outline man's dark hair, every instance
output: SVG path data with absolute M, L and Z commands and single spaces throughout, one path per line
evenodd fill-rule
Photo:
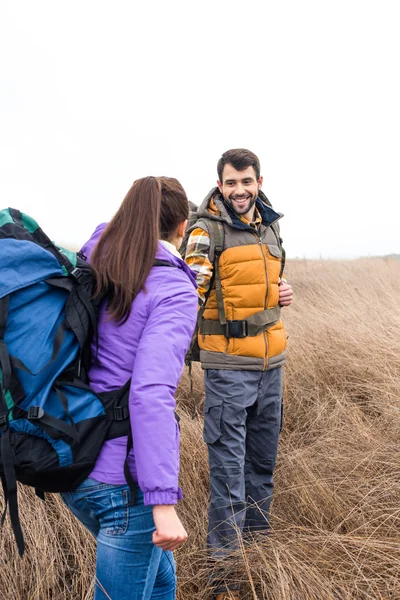
M 241 171 L 249 167 L 253 167 L 255 171 L 257 181 L 260 176 L 260 162 L 257 156 L 252 152 L 246 149 L 232 149 L 223 153 L 217 164 L 218 180 L 222 182 L 222 177 L 224 166 L 227 164 L 231 164 L 236 170 Z

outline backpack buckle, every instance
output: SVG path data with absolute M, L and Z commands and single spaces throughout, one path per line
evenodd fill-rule
M 28 412 L 28 417 L 27 415 L 28 420 L 36 420 L 41 419 L 44 415 L 44 410 L 39 406 L 30 406 Z
M 127 408 L 126 407 L 116 406 L 118 407 L 114 407 L 114 420 L 119 421 L 124 420 L 129 417 L 129 412 Z
M 242 339 L 248 336 L 248 322 L 245 320 L 227 320 L 226 325 L 226 338 L 238 338 Z
M 1 428 L 8 425 L 8 413 L 0 416 L 0 428 Z
M 70 274 L 76 282 L 80 282 L 79 281 L 83 275 L 83 271 L 79 268 L 77 267 L 73 269 Z

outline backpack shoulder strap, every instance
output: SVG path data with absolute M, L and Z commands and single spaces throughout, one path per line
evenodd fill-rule
M 153 266 L 163 266 L 175 268 L 177 267 L 173 264 L 169 262 L 164 260 L 156 259 L 153 264 Z
M 278 245 L 282 253 L 281 262 L 281 264 L 279 276 L 281 278 L 284 272 L 286 260 L 286 252 L 282 244 L 282 239 L 280 236 L 280 231 L 279 224 L 277 223 L 271 223 L 271 228 L 273 231 L 277 240 Z
M 225 236 L 224 226 L 222 222 L 214 219 L 210 219 L 200 218 L 194 226 L 204 229 L 209 234 L 210 238 L 209 260 L 213 265 L 213 279 L 215 282 L 215 287 L 217 299 L 219 319 L 222 325 L 226 325 L 226 320 L 221 281 L 220 279 L 219 264 L 219 260 L 221 255 L 224 250 Z M 214 283 L 211 280 L 208 294 L 210 292 Z M 205 307 L 205 301 L 202 307 Z
M 224 249 L 224 245 L 225 235 L 223 223 L 220 221 L 213 219 L 200 218 L 196 222 L 191 228 L 191 232 L 192 231 L 197 228 L 200 228 L 207 232 L 210 237 L 210 241 L 209 258 L 210 262 L 214 265 L 216 254 L 216 248 L 220 255 Z

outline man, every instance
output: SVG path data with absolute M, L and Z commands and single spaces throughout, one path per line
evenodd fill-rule
M 256 155 L 246 149 L 234 149 L 224 153 L 218 163 L 218 187 L 212 189 L 198 210 L 198 220 L 190 230 L 186 251 L 186 262 L 196 272 L 200 304 L 198 342 L 202 367 L 205 371 L 205 392 L 204 439 L 208 446 L 210 474 L 210 493 L 208 545 L 216 557 L 226 557 L 237 544 L 238 533 L 267 530 L 269 525 L 269 509 L 273 487 L 273 473 L 276 460 L 282 417 L 282 366 L 285 360 L 286 335 L 280 316 L 280 307 L 291 305 L 292 290 L 283 277 L 284 254 L 277 221 L 283 216 L 273 210 L 268 200 L 261 190 L 263 179 L 260 174 L 260 164 Z M 216 599 L 238 599 L 238 586 L 222 577 L 215 587 Z

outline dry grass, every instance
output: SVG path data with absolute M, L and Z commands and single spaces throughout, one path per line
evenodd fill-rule
M 400 600 L 400 260 L 371 259 L 351 262 L 292 261 L 287 273 L 296 291 L 295 305 L 284 313 L 290 338 L 284 386 L 285 418 L 277 469 L 271 536 L 255 538 L 232 557 L 232 570 L 242 583 L 244 599 L 300 600 Z M 94 565 L 94 543 L 56 497 L 44 505 L 28 490 L 22 490 L 20 502 L 28 551 L 22 562 L 17 556 L 7 524 L 0 540 L 0 598 L 18 600 L 70 600 L 90 598 Z M 178 394 L 182 423 L 182 484 L 186 497 L 179 510 L 190 533 L 189 543 L 177 554 L 179 582 L 178 600 L 207 600 L 205 540 L 208 489 L 206 450 L 202 441 L 201 418 L 192 421 L 187 375 L 183 375 Z M 195 395 L 198 406 L 202 401 L 201 372 L 195 371 Z

